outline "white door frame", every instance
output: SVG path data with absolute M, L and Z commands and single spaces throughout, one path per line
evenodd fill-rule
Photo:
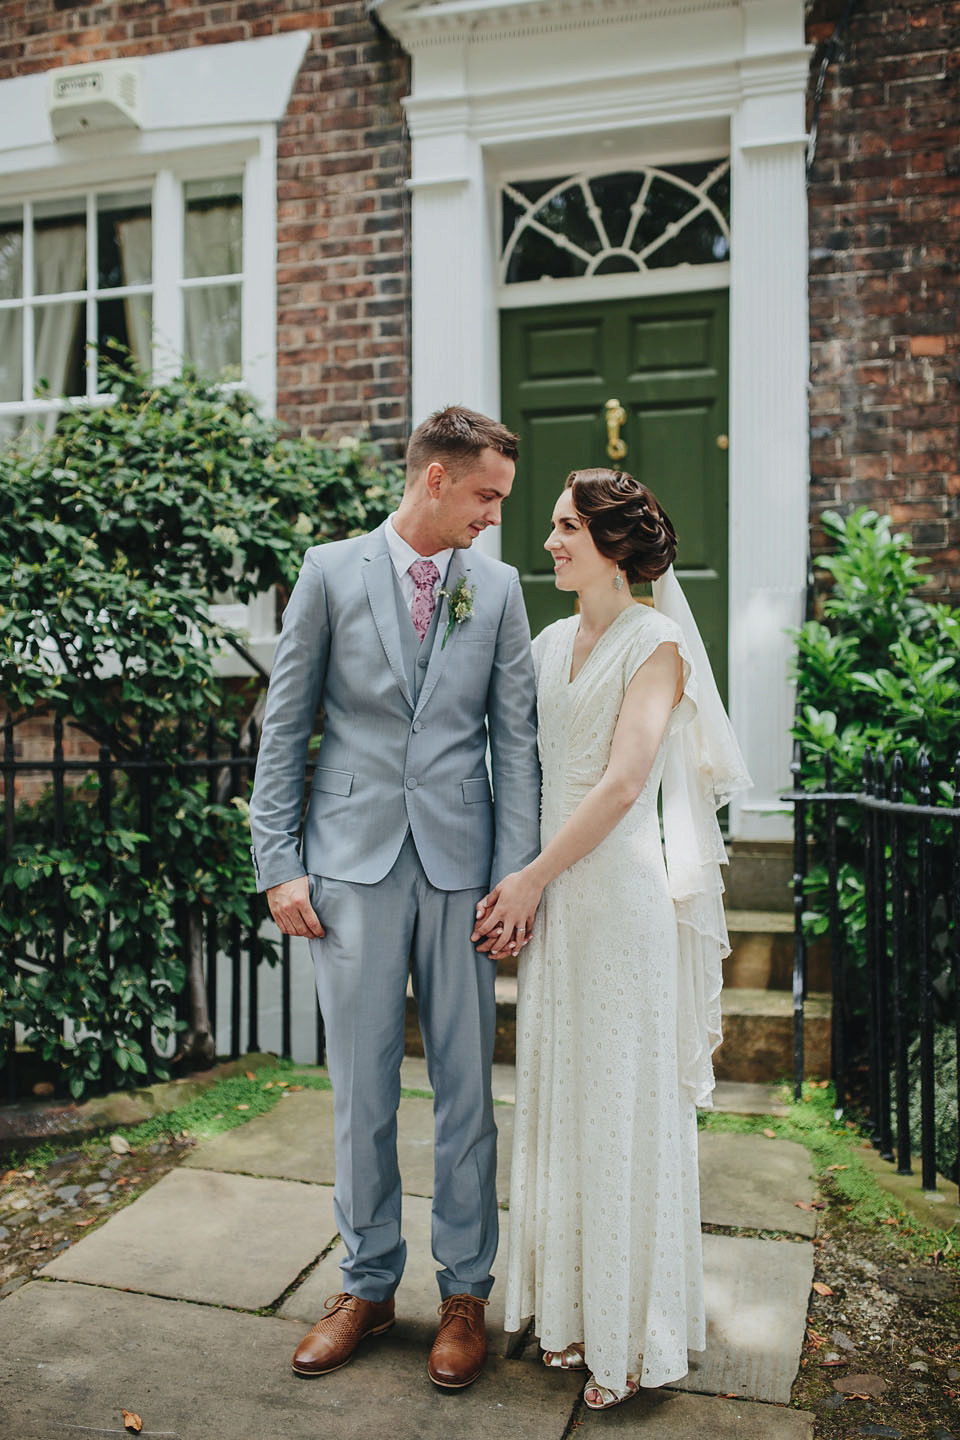
M 788 784 L 793 691 L 786 675 L 792 646 L 784 632 L 801 621 L 808 528 L 808 316 L 804 111 L 810 51 L 804 43 L 803 0 L 584 0 L 575 8 L 564 0 L 380 0 L 375 9 L 413 58 L 412 87 L 406 105 L 412 144 L 413 413 L 416 418 L 456 399 L 496 416 L 500 408 L 497 263 L 498 190 L 502 176 L 529 173 L 532 166 L 560 175 L 604 162 L 661 160 L 730 152 L 732 177 L 730 292 L 730 708 L 754 781 L 754 790 L 731 810 L 731 834 L 737 838 L 782 839 L 789 835 L 790 813 L 777 799 Z M 552 282 L 546 301 L 561 302 L 563 282 Z

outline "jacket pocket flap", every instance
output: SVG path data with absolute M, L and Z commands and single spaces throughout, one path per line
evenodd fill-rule
M 352 772 L 333 769 L 318 766 L 315 770 L 312 784 L 312 788 L 328 793 L 337 795 L 348 796 L 351 792 L 354 776 Z
M 468 804 L 473 803 L 488 802 L 491 797 L 489 782 L 485 777 L 465 780 L 461 783 L 464 802 Z

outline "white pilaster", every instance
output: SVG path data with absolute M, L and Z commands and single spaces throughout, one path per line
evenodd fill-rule
M 801 623 L 806 566 L 809 474 L 807 400 L 808 349 L 807 234 L 802 94 L 795 77 L 788 95 L 759 63 L 746 66 L 745 89 L 769 87 L 773 94 L 747 94 L 732 121 L 732 190 L 734 214 L 731 271 L 730 489 L 730 711 L 754 780 L 754 790 L 740 800 L 732 817 L 732 832 L 743 838 L 780 838 L 789 832 L 789 817 L 777 797 L 788 787 L 793 690 L 787 677 L 793 646 L 785 631 Z

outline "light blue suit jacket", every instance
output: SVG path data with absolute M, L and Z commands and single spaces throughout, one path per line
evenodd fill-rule
M 477 551 L 456 550 L 444 586 L 452 594 L 462 577 L 475 591 L 472 617 L 455 625 L 444 647 L 449 605 L 444 597 L 424 678 L 415 696 L 404 667 L 393 565 L 382 526 L 371 534 L 309 549 L 286 611 L 272 672 L 250 812 L 254 862 L 260 891 L 308 872 L 334 879 L 373 884 L 388 874 L 410 829 L 429 882 L 442 891 L 486 887 L 530 861 L 538 851 L 540 775 L 536 747 L 535 684 L 528 627 L 517 571 Z M 300 841 L 305 759 L 319 704 L 323 710 L 323 736 Z M 488 739 L 492 793 L 487 767 Z

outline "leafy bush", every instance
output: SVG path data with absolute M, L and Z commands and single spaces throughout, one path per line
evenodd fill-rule
M 110 372 L 116 403 L 108 409 L 70 411 L 41 450 L 0 453 L 0 679 L 4 705 L 16 721 L 41 711 L 68 719 L 124 763 L 137 762 L 146 742 L 164 777 L 152 786 L 150 840 L 141 825 L 137 771 L 115 773 L 108 816 L 103 815 L 96 774 L 68 796 L 64 840 L 55 845 L 52 799 L 19 808 L 14 845 L 0 865 L 4 899 L 0 922 L 0 1065 L 16 1019 L 75 1096 L 111 1075 L 103 1067 L 131 1077 L 154 1068 L 151 1032 L 166 1049 L 176 1027 L 170 1007 L 190 976 L 191 1035 L 210 1029 L 202 1001 L 203 918 L 249 920 L 251 881 L 245 804 L 232 801 L 226 771 L 211 789 L 205 772 L 177 764 L 188 736 L 202 736 L 210 713 L 221 711 L 221 728 L 238 720 L 215 676 L 215 656 L 230 635 L 210 616 L 213 593 L 230 590 L 239 601 L 294 580 L 306 545 L 368 530 L 395 507 L 402 483 L 399 467 L 383 464 L 374 446 L 356 438 L 334 445 L 283 437 L 277 424 L 260 417 L 249 397 L 187 373 L 158 386 L 118 364 Z M 63 965 L 54 964 L 58 906 L 67 938 Z
M 837 543 L 836 553 L 817 562 L 834 582 L 823 603 L 823 620 L 810 620 L 796 633 L 798 704 L 793 733 L 802 745 L 804 783 L 809 789 L 825 786 L 830 762 L 836 791 L 861 791 L 866 752 L 883 757 L 883 785 L 889 795 L 893 755 L 901 755 L 903 800 L 920 801 L 921 756 L 929 762 L 933 800 L 954 804 L 953 774 L 960 742 L 960 611 L 924 600 L 919 594 L 925 561 L 910 554 L 910 536 L 894 533 L 889 519 L 863 508 L 846 517 L 825 514 L 823 526 Z M 847 962 L 855 967 L 846 993 L 848 1011 L 861 1014 L 866 1007 L 866 977 L 856 973 L 866 965 L 866 890 L 864 881 L 863 812 L 855 805 L 838 809 L 839 905 Z M 951 836 L 947 820 L 933 822 L 932 941 L 939 1002 L 946 1016 L 957 1002 L 952 985 L 948 907 Z M 827 870 L 821 862 L 808 874 L 807 930 L 817 935 L 827 932 Z M 939 1152 L 956 1154 L 956 1088 L 951 1109 L 948 1097 L 939 1108 Z M 917 827 L 904 827 L 907 900 L 916 898 Z M 908 939 L 908 1005 L 916 1007 L 918 958 Z M 824 839 L 823 809 L 812 807 L 815 841 Z M 892 909 L 888 886 L 887 905 L 888 931 Z

